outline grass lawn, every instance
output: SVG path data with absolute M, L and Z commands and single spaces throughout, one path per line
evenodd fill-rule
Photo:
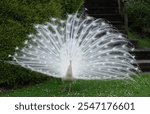
M 89 80 L 85 81 L 86 80 L 81 80 L 77 81 L 73 84 L 71 89 L 69 93 L 69 91 L 68 88 L 65 89 L 66 84 L 65 86 L 61 81 L 62 80 L 50 79 L 47 81 L 33 86 L 29 86 L 19 89 L 8 91 L 9 92 L 0 93 L 0 96 L 4 96 L 27 97 L 45 97 L 50 96 L 48 97 L 55 96 L 150 96 L 150 75 L 143 75 L 140 77 L 135 77 L 134 80 L 136 81 L 122 81 L 118 80 L 104 81 L 92 80 L 94 81 Z
M 146 36 L 143 38 L 142 38 L 136 33 L 132 31 L 128 33 L 128 37 L 129 39 L 138 40 L 138 48 L 150 48 L 150 37 Z

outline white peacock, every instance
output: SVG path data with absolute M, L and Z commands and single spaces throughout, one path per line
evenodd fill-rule
M 25 68 L 51 76 L 67 80 L 80 79 L 88 80 L 97 79 L 103 80 L 112 79 L 131 79 L 130 75 L 135 75 L 139 72 L 138 66 L 134 58 L 135 57 L 128 52 L 133 50 L 132 44 L 127 40 L 126 36 L 121 33 L 117 30 L 110 24 L 103 19 L 94 19 L 93 17 L 87 16 L 83 17 L 77 13 L 74 14 L 70 15 L 69 14 L 66 20 L 59 20 L 61 19 L 52 18 L 50 22 L 46 22 L 45 24 L 39 24 L 35 26 L 37 33 L 35 34 L 30 34 L 29 37 L 31 39 L 24 41 L 24 47 L 20 48 L 16 47 L 16 52 L 14 55 L 10 55 L 13 59 L 12 63 L 19 65 Z

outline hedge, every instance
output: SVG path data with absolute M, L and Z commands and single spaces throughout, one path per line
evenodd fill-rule
M 9 54 L 13 54 L 16 46 L 22 46 L 23 42 L 27 39 L 27 35 L 30 33 L 34 32 L 34 28 L 33 25 L 39 23 L 43 23 L 47 21 L 52 17 L 61 18 L 65 18 L 68 13 L 72 13 L 77 11 L 81 6 L 83 2 L 83 0 L 1 0 L 0 3 L 0 87 L 4 86 L 13 87 L 25 85 L 38 83 L 44 81 L 42 80 L 47 80 L 47 76 L 45 76 L 39 73 L 33 72 L 18 66 L 11 65 L 3 61 L 6 61 L 11 60 L 8 57 Z

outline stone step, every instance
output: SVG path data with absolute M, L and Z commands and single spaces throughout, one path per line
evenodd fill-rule
M 86 0 L 85 2 L 85 6 L 88 10 L 87 13 L 91 16 L 97 18 L 103 18 L 111 22 L 111 24 L 115 26 L 118 30 L 119 28 L 119 31 L 124 33 L 124 29 L 123 24 L 124 26 L 123 21 L 123 19 L 119 13 L 118 8 L 118 4 L 117 0 Z M 115 22 L 120 22 L 118 23 Z
M 92 14 L 118 14 L 119 12 L 117 8 L 115 7 L 89 7 L 87 13 Z
M 150 72 L 150 49 L 135 49 L 134 52 L 130 52 L 135 55 L 135 59 L 136 59 L 138 64 L 139 64 L 140 67 L 143 72 Z
M 115 27 L 118 29 L 123 30 L 124 28 L 123 27 L 123 23 L 120 21 L 111 21 L 110 23 Z
M 135 49 L 134 52 L 130 52 L 133 53 L 135 55 L 135 59 L 140 60 L 150 60 L 150 49 Z
M 137 62 L 140 68 L 143 72 L 150 72 L 150 60 L 138 60 Z
M 118 5 L 116 1 L 114 0 L 115 1 L 111 0 L 86 0 L 85 3 L 85 8 L 86 6 L 91 7 L 89 6 L 99 7 L 108 6 L 108 7 L 112 6 L 117 7 Z
M 88 15 L 92 16 L 96 18 L 103 18 L 111 22 L 116 21 L 122 21 L 122 19 L 121 15 L 117 14 L 92 14 L 92 13 Z
M 109 23 L 110 21 L 110 25 L 111 24 L 115 27 L 121 31 L 123 30 L 124 32 L 124 28 L 123 25 L 124 25 L 122 20 L 121 22 L 122 19 L 120 15 L 116 14 L 88 14 L 91 16 L 97 18 L 103 18 L 107 20 Z
M 87 3 L 89 4 L 84 4 L 84 5 L 86 8 L 91 7 L 99 7 L 97 8 L 102 7 L 107 7 L 105 6 L 110 7 L 114 7 L 118 8 L 118 5 L 116 4 L 106 4 L 108 3 L 104 4 L 94 3 Z
M 118 11 L 118 7 L 117 0 L 86 0 L 85 2 L 85 6 L 88 10 L 87 13 L 91 16 L 95 17 L 96 18 L 103 18 L 109 21 L 113 25 L 117 28 L 118 28 L 120 32 L 124 32 L 123 26 L 124 24 L 123 25 L 123 20 L 121 16 Z M 137 49 L 133 52 L 130 53 L 134 54 L 140 67 L 143 72 L 150 72 L 150 49 Z M 135 47 L 138 48 L 137 45 L 138 41 L 132 40 L 130 40 Z
M 93 3 L 94 2 L 101 3 L 105 3 L 105 2 L 109 3 L 113 3 L 119 1 L 117 0 L 85 0 L 87 4 L 88 3 Z

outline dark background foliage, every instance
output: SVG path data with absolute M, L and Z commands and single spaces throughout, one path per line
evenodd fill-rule
M 34 24 L 41 23 L 43 23 L 47 21 L 52 17 L 61 18 L 65 18 L 67 14 L 67 13 L 71 13 L 75 12 L 80 9 L 83 3 L 83 0 L 0 0 L 0 87 L 14 87 L 23 86 L 31 84 L 39 83 L 43 81 L 48 79 L 48 77 L 39 73 L 36 73 L 20 67 L 18 66 L 11 65 L 3 61 L 11 60 L 8 57 L 9 54 L 13 54 L 16 46 L 22 46 L 25 39 L 26 40 L 27 39 L 27 35 L 30 33 L 35 32 L 34 28 Z
M 128 15 L 131 29 L 132 29 L 136 32 L 142 37 L 144 37 L 146 34 L 146 36 L 150 36 L 150 1 L 148 0 L 129 0 L 128 5 Z

